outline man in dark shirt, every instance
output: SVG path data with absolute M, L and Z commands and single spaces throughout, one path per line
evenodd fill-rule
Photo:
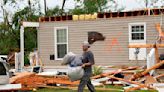
M 95 92 L 94 86 L 92 85 L 90 77 L 91 77 L 92 73 L 92 65 L 94 65 L 94 56 L 92 52 L 90 51 L 89 50 L 90 46 L 88 42 L 86 41 L 84 41 L 83 46 L 83 57 L 82 62 L 83 62 L 82 66 L 84 69 L 84 74 L 82 78 L 81 79 L 80 83 L 78 87 L 78 92 L 83 92 L 83 90 L 86 84 L 87 86 L 90 91 L 91 92 Z

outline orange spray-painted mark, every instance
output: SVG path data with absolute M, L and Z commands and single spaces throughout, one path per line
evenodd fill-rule
M 119 39 L 115 37 L 114 36 L 111 40 L 107 41 L 107 44 L 105 50 L 110 51 L 112 51 L 113 47 L 117 47 L 115 46 L 119 47 L 115 50 L 119 51 L 122 51 L 121 45 L 120 44 L 118 40 Z M 117 36 L 119 37 L 122 33 L 123 32 L 119 32 Z

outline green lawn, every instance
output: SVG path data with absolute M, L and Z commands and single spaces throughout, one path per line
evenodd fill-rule
M 59 89 L 59 88 L 41 88 L 36 91 L 36 92 L 77 92 L 77 90 L 74 90 L 74 89 L 66 89 L 66 88 L 61 88 Z M 123 88 L 121 86 L 112 86 L 112 85 L 105 86 L 105 88 L 108 88 L 111 89 L 110 91 L 102 91 L 102 90 L 96 90 L 96 92 L 124 92 L 120 90 L 123 90 Z M 158 92 L 156 90 L 137 90 L 137 91 L 133 91 L 133 92 Z M 84 90 L 84 92 L 89 92 L 88 90 Z M 104 88 L 104 87 L 96 87 L 98 89 L 98 88 Z M 112 90 L 112 89 L 114 89 Z
M 43 88 L 45 89 L 40 89 L 35 92 L 77 92 L 77 90 L 65 89 L 51 89 Z M 138 90 L 136 91 L 132 91 L 135 92 L 158 92 L 154 90 Z M 104 91 L 96 90 L 96 92 L 124 92 L 122 91 Z M 88 90 L 84 90 L 84 92 L 90 92 Z
M 40 89 L 35 92 L 77 92 L 77 90 L 65 89 Z M 121 91 L 105 91 L 105 92 L 123 92 Z M 101 91 L 96 90 L 96 92 L 104 92 L 104 91 Z M 84 90 L 84 92 L 90 92 L 88 90 Z

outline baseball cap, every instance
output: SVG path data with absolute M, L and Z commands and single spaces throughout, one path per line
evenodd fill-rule
M 90 47 L 90 43 L 89 45 L 88 41 L 84 41 L 83 44 L 83 46 L 88 46 L 89 49 Z

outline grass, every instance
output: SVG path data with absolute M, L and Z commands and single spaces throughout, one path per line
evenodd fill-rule
M 77 92 L 77 90 L 65 89 L 54 89 L 42 88 L 44 89 L 40 89 L 35 92 Z M 138 90 L 136 91 L 131 91 L 134 92 L 158 92 L 155 90 Z M 96 92 L 123 92 L 121 91 L 108 91 L 96 90 Z M 84 92 L 90 92 L 88 90 L 84 90 Z
M 70 89 L 62 88 L 42 88 L 35 91 L 36 92 L 77 92 L 77 90 Z M 124 91 L 119 91 L 117 90 L 122 90 L 124 89 L 120 86 L 116 86 L 108 85 L 107 87 L 106 85 L 105 88 L 117 89 L 116 91 L 111 90 L 109 91 L 100 90 L 96 90 L 96 92 L 122 92 Z M 159 92 L 155 90 L 137 90 L 135 91 L 131 91 L 134 92 Z M 84 92 L 90 92 L 88 90 L 84 90 Z M 97 88 L 104 88 L 105 87 L 96 87 Z
M 77 92 L 77 90 L 65 89 L 51 89 L 43 88 L 45 89 L 40 89 L 35 92 Z M 120 91 L 104 91 L 96 90 L 96 92 L 122 92 Z M 84 92 L 90 92 L 88 90 L 84 90 Z

